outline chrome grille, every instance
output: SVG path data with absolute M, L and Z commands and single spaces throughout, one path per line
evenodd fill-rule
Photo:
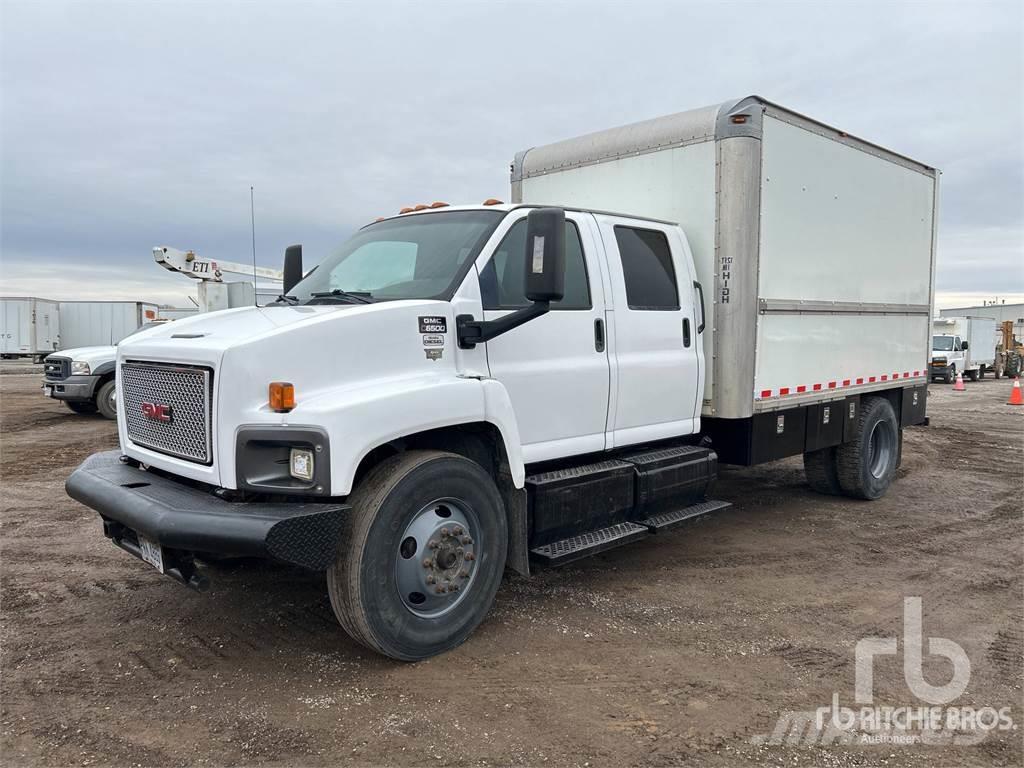
M 133 443 L 159 452 L 204 464 L 212 464 L 211 437 L 211 389 L 212 373 L 209 369 L 174 364 L 130 362 L 121 363 L 118 397 L 123 404 L 128 436 Z M 168 417 L 162 421 L 155 410 L 163 408 L 170 410 L 159 413 Z

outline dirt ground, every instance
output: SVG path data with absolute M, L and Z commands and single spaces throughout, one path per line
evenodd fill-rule
M 966 394 L 941 384 L 931 386 L 930 426 L 907 430 L 900 478 L 885 498 L 872 504 L 815 495 L 804 484 L 798 459 L 747 470 L 725 469 L 715 495 L 734 502 L 734 508 L 687 528 L 528 579 L 508 576 L 489 619 L 460 650 L 411 666 L 376 657 L 347 638 L 331 614 L 322 575 L 252 562 L 213 574 L 213 588 L 203 595 L 189 591 L 106 542 L 95 514 L 64 495 L 63 479 L 88 453 L 117 447 L 114 423 L 77 415 L 40 396 L 38 375 L 1 375 L 2 490 L 2 718 L 2 758 L 4 765 L 458 765 L 914 765 L 1021 765 L 1024 761 L 1022 520 L 1024 408 L 1007 407 L 1008 381 L 969 382 Z M 902 637 L 904 597 L 922 598 L 924 637 L 948 638 L 962 646 L 971 662 L 970 684 L 953 706 L 1009 707 L 1017 730 L 994 733 L 975 746 L 764 744 L 783 712 L 854 703 L 854 646 L 865 637 Z M 874 704 L 918 707 L 896 656 L 875 662 Z M 924 675 L 936 686 L 950 680 L 951 665 L 929 656 Z

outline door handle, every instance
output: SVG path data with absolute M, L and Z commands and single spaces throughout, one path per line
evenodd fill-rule
M 687 348 L 690 347 L 691 341 L 690 326 L 690 322 L 689 318 L 683 318 L 682 324 L 683 336 L 683 346 Z
M 605 352 L 605 339 L 604 324 L 603 320 L 599 318 L 594 321 L 594 336 L 595 350 L 598 352 Z
M 694 281 L 693 285 L 698 291 L 700 300 L 701 316 L 700 322 L 697 329 L 698 334 L 702 333 L 705 329 L 706 321 L 705 304 L 703 288 L 700 282 Z

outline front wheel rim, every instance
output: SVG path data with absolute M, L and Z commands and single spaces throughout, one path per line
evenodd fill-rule
M 435 618 L 448 613 L 464 600 L 474 585 L 479 567 L 478 554 L 481 550 L 480 527 L 476 514 L 466 502 L 451 498 L 443 498 L 431 502 L 420 509 L 406 527 L 397 543 L 395 572 L 397 589 L 404 605 L 413 614 L 422 618 Z
M 891 424 L 886 421 L 877 421 L 871 429 L 868 441 L 868 470 L 874 478 L 881 479 L 887 473 L 894 454 L 896 445 L 895 432 Z

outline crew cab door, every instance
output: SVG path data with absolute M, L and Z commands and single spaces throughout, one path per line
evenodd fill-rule
M 677 226 L 606 216 L 596 216 L 607 255 L 613 311 L 609 313 L 612 354 L 613 399 L 610 411 L 609 448 L 689 434 L 699 430 L 699 396 L 703 389 L 703 345 L 698 331 L 702 319 L 694 284 L 695 277 L 689 250 Z
M 486 353 L 490 374 L 507 388 L 515 413 L 526 463 L 604 450 L 609 398 L 609 365 L 606 339 L 604 294 L 599 246 L 592 216 L 567 212 L 565 293 L 562 301 L 552 303 L 549 312 L 486 343 Z M 502 225 L 505 234 L 492 254 L 482 254 L 480 266 L 480 290 L 485 320 L 494 320 L 527 305 L 524 286 L 527 209 L 511 214 Z

